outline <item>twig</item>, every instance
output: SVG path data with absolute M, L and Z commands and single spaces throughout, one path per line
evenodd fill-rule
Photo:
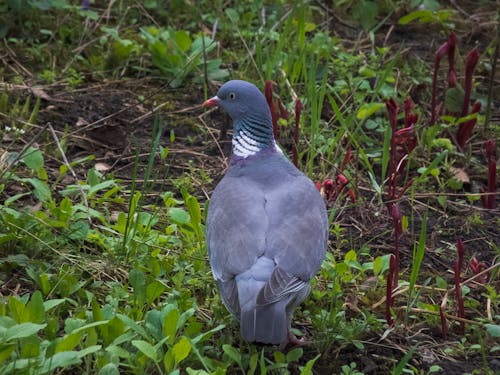
M 67 158 L 56 134 L 51 124 L 47 122 L 47 125 L 55 142 L 60 153 L 64 163 L 77 182 L 78 178 L 75 172 L 71 166 Z M 90 211 L 90 210 L 86 196 L 81 185 L 79 183 L 78 185 L 80 192 L 84 204 L 87 209 L 87 213 L 91 212 Z M 87 217 L 90 225 L 92 221 L 90 214 Z
M 225 170 L 228 166 L 227 161 L 224 155 L 224 153 L 218 141 L 208 126 L 203 118 L 205 115 L 213 111 L 211 110 L 199 115 L 198 118 L 202 124 L 203 124 L 214 141 L 220 153 L 224 164 L 224 166 Z

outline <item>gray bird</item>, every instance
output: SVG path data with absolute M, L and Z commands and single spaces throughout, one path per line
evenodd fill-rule
M 274 140 L 270 110 L 264 96 L 254 84 L 240 80 L 233 80 L 224 84 L 216 95 L 203 103 L 205 107 L 218 106 L 225 110 L 233 120 L 232 153 L 228 170 L 213 193 L 209 205 L 206 226 L 207 247 L 212 272 L 223 301 L 228 309 L 240 322 L 241 334 L 246 341 L 282 345 L 303 343 L 291 333 L 291 320 L 293 311 L 310 293 L 310 280 L 319 269 L 326 253 L 328 234 L 328 220 L 324 202 L 314 184 L 285 157 Z

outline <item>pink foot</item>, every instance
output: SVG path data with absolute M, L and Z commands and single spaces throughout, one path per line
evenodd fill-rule
M 305 346 L 310 344 L 311 343 L 303 338 L 299 339 L 290 331 L 288 333 L 287 341 L 283 343 L 279 346 L 280 351 L 281 350 L 285 349 L 287 345 L 289 345 L 293 347 L 298 347 Z

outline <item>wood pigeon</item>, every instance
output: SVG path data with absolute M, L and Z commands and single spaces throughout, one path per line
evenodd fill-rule
M 214 191 L 209 204 L 206 226 L 207 247 L 212 272 L 223 301 L 228 309 L 240 322 L 241 334 L 246 341 L 282 345 L 289 343 L 296 345 L 303 343 L 291 333 L 291 320 L 293 311 L 307 296 L 310 290 L 310 280 L 319 269 L 326 253 L 328 234 L 328 219 L 324 202 L 314 184 L 287 159 L 274 140 L 270 110 L 264 96 L 254 84 L 240 80 L 233 80 L 224 84 L 215 96 L 204 102 L 203 107 L 219 106 L 229 114 L 233 121 L 232 154 L 227 172 Z

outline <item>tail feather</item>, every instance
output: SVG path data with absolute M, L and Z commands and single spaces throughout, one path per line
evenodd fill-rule
M 287 299 L 268 305 L 255 307 L 254 305 L 242 310 L 240 321 L 241 333 L 244 339 L 250 342 L 258 342 L 268 344 L 280 344 L 286 341 L 288 333 L 289 324 L 286 312 L 286 307 Z

